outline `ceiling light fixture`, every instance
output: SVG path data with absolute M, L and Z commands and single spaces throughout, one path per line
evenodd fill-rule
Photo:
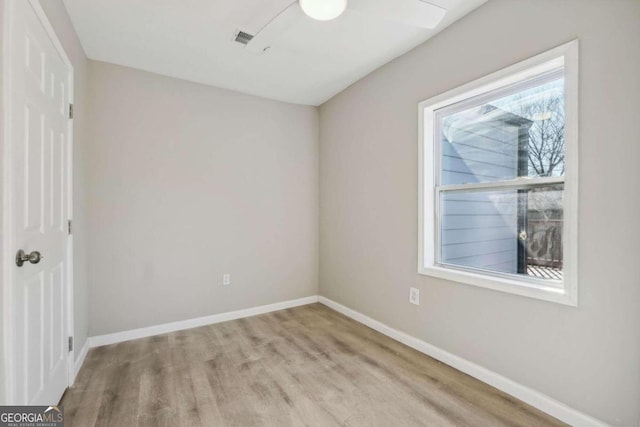
M 322 21 L 325 21 L 334 19 L 341 15 L 345 10 L 347 5 L 347 0 L 299 0 L 300 5 L 305 14 L 314 19 Z
M 551 111 L 544 111 L 546 112 L 534 113 L 532 119 L 535 121 L 543 121 L 547 120 L 551 118 L 553 114 Z

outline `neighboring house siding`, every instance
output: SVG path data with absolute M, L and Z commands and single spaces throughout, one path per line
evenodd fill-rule
M 499 192 L 460 192 L 443 194 L 441 202 L 441 260 L 445 263 L 488 269 L 511 273 L 517 272 L 517 214 L 516 191 L 501 191 Z M 447 127 L 442 144 L 442 184 L 457 184 L 492 181 L 498 179 L 511 179 L 517 177 L 517 170 L 519 127 L 496 120 L 485 122 L 471 118 L 463 122 L 473 124 L 467 125 L 451 122 Z M 479 115 L 478 111 L 469 114 Z

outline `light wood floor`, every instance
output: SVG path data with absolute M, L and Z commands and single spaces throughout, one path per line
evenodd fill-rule
M 91 349 L 74 385 L 62 399 L 68 426 L 303 426 L 548 426 L 562 423 L 493 388 L 361 325 L 322 305 L 316 304 L 249 318 Z

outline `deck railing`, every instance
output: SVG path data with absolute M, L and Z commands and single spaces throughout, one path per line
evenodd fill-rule
M 531 219 L 527 223 L 527 264 L 561 269 L 563 264 L 562 236 L 563 232 L 563 221 L 560 219 L 555 220 L 543 219 L 539 220 Z

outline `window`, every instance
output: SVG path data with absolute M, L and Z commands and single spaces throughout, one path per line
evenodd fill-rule
M 577 40 L 454 90 L 420 103 L 420 246 L 419 273 L 575 306 L 577 302 L 576 274 L 577 264 Z

